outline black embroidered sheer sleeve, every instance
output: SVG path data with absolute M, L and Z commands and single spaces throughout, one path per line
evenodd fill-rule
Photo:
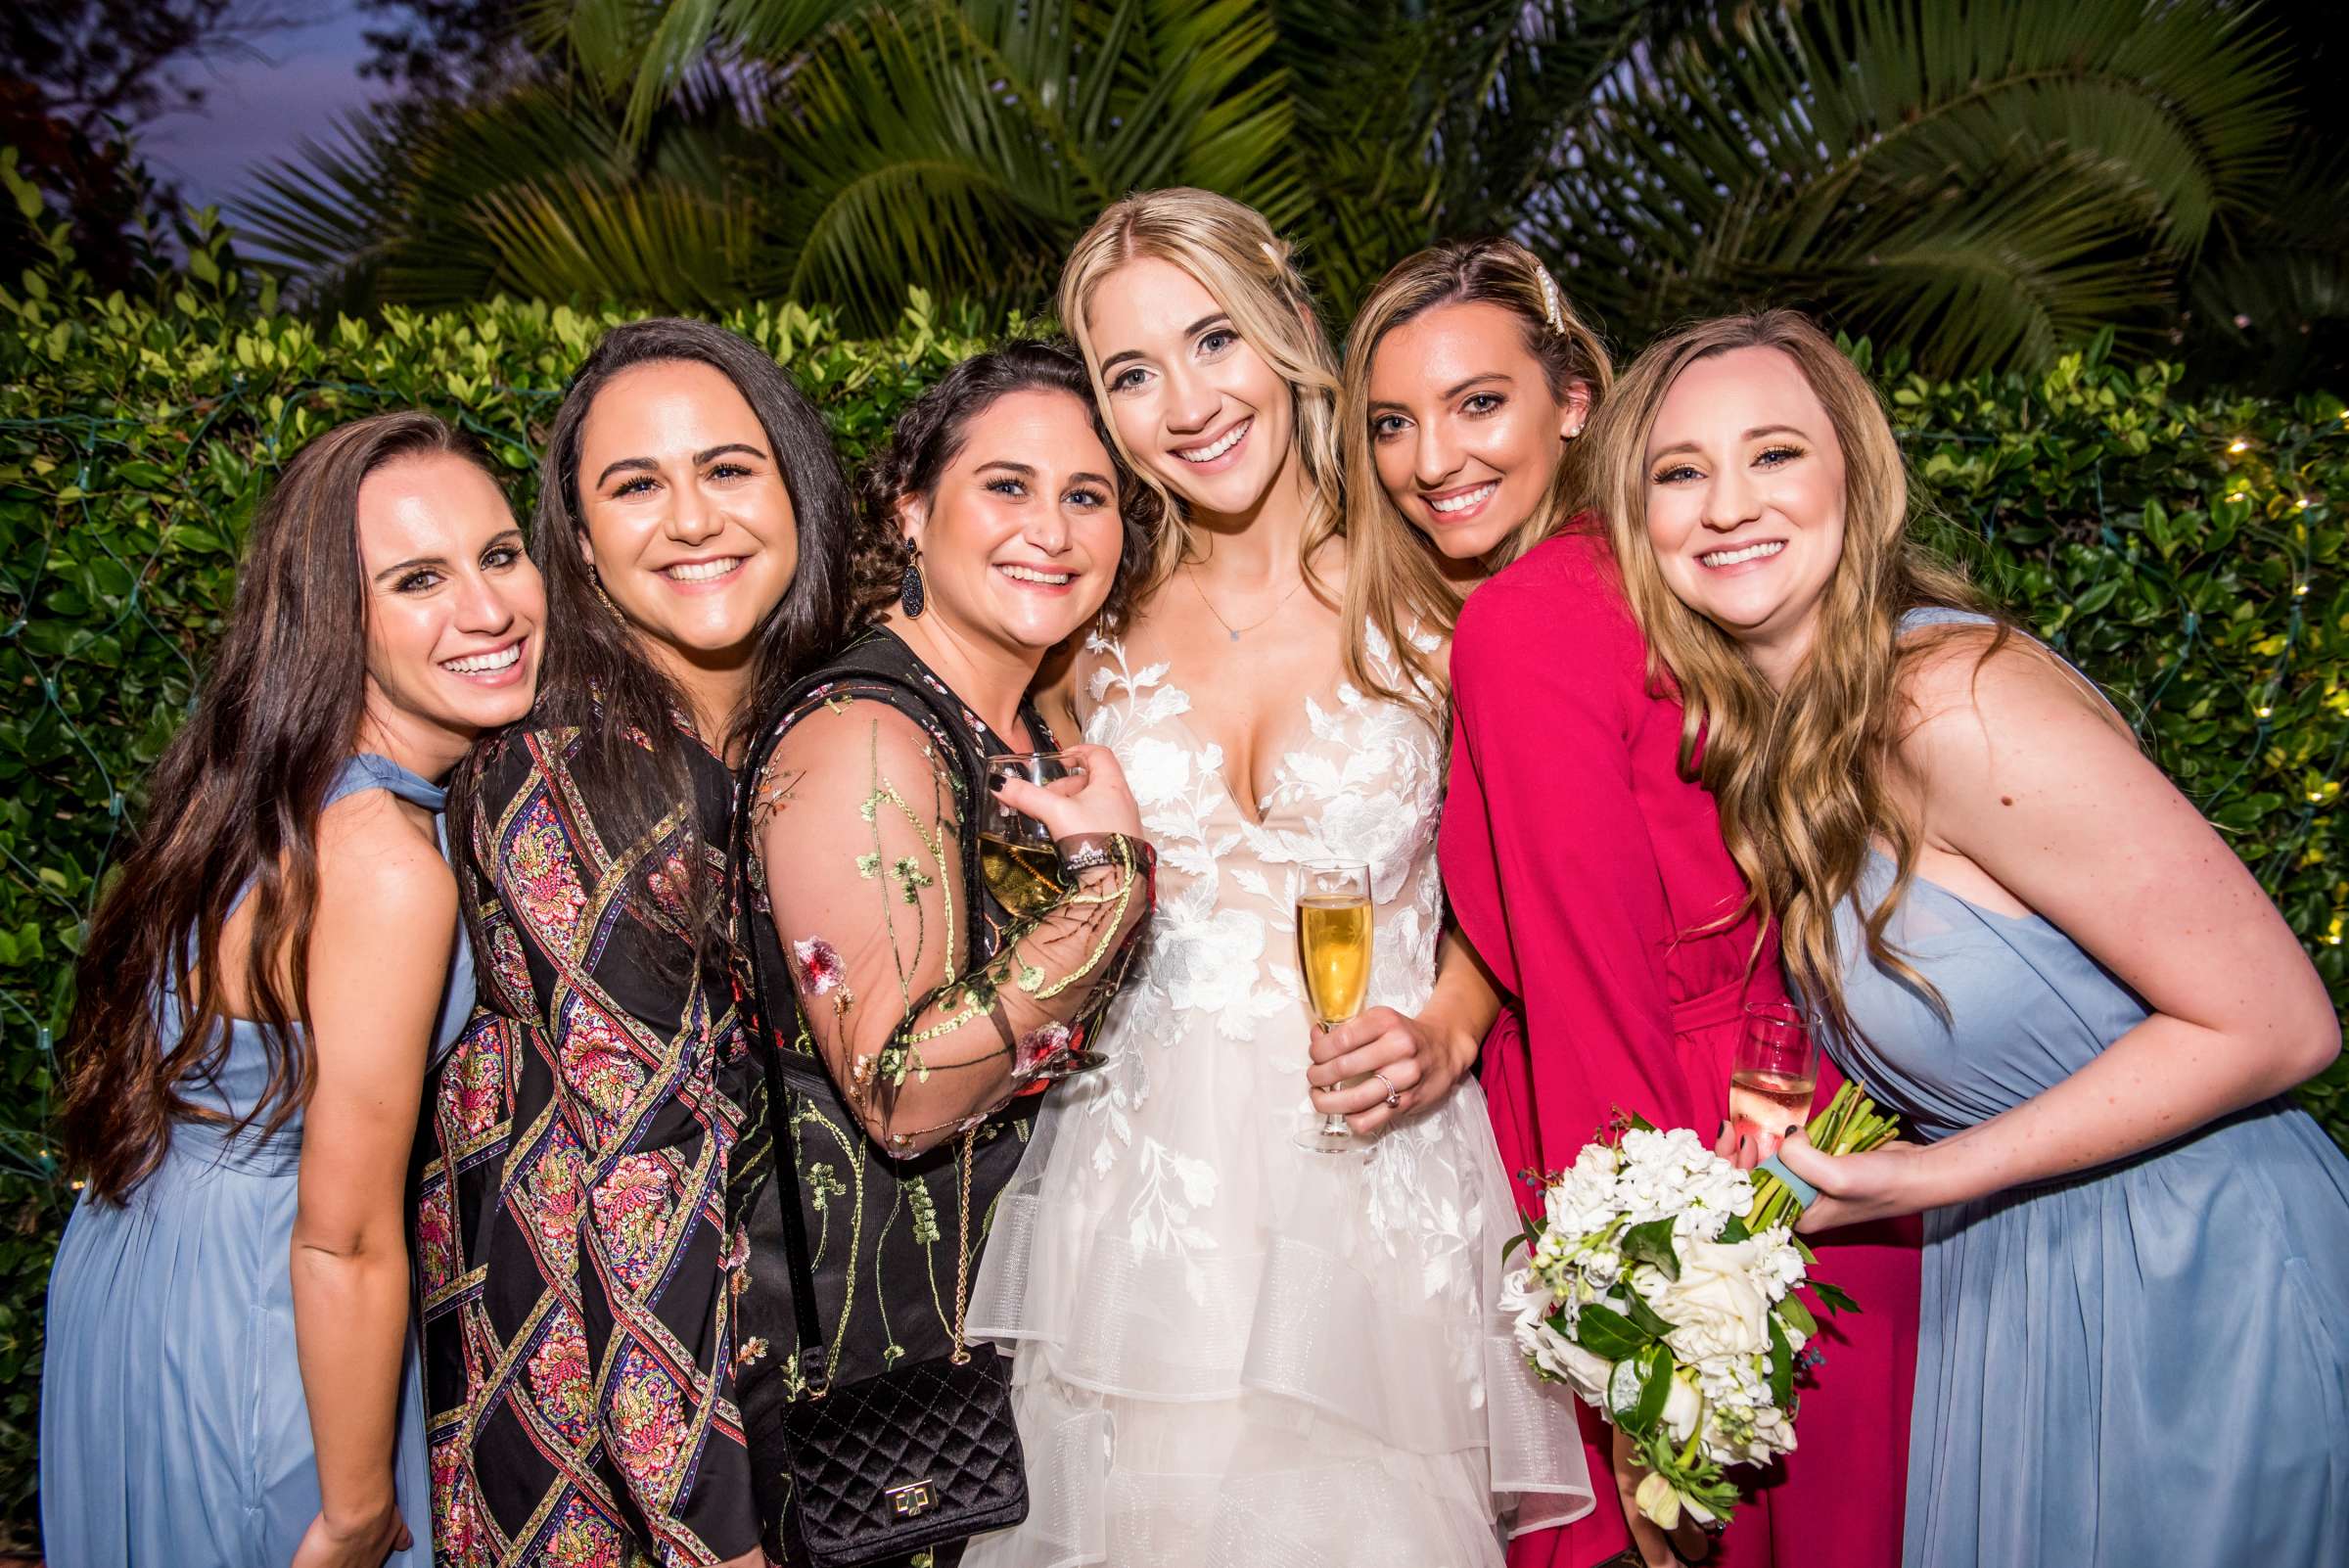
M 1106 860 L 1076 873 L 1061 899 L 1030 918 L 1011 920 L 969 876 L 962 771 L 940 736 L 898 708 L 844 683 L 813 698 L 791 719 L 760 781 L 750 826 L 765 867 L 772 919 L 800 1003 L 805 1037 L 870 1135 L 896 1155 L 917 1152 L 981 1122 L 1036 1079 L 1106 1004 L 1150 901 L 1148 851 L 1122 838 L 1109 840 Z M 971 899 L 983 900 L 994 950 L 973 951 L 966 936 Z

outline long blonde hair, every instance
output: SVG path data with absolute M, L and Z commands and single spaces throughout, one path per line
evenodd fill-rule
M 1063 269 L 1058 298 L 1060 319 L 1080 349 L 1104 411 L 1113 406 L 1090 333 L 1089 308 L 1097 289 L 1113 271 L 1138 258 L 1151 257 L 1183 269 L 1216 300 L 1249 346 L 1274 368 L 1292 392 L 1293 438 L 1309 491 L 1300 561 L 1316 593 L 1322 591 L 1310 564 L 1318 548 L 1342 530 L 1341 467 L 1336 431 L 1337 362 L 1288 246 L 1255 209 L 1210 191 L 1178 186 L 1131 195 L 1108 207 L 1077 242 Z M 1171 490 L 1124 441 L 1113 418 L 1108 425 L 1126 462 L 1166 502 L 1166 519 L 1139 593 L 1145 595 L 1170 577 L 1194 544 L 1187 502 Z
M 1769 310 L 1698 322 L 1650 346 L 1624 373 L 1590 436 L 1595 498 L 1607 521 L 1630 603 L 1648 642 L 1651 679 L 1668 675 L 1684 707 L 1680 764 L 1715 796 L 1724 842 L 1748 884 L 1747 900 L 1729 919 L 1755 911 L 1776 928 L 1786 968 L 1803 994 L 1840 1033 L 1851 1034 L 1834 912 L 1858 885 L 1871 842 L 1891 846 L 1896 879 L 1864 920 L 1867 955 L 1939 1004 L 1938 993 L 1885 939 L 1886 924 L 1914 875 L 1919 834 L 1890 784 L 1893 754 L 1909 719 L 1903 668 L 1943 639 L 1901 640 L 1900 620 L 1911 608 L 1944 606 L 1988 613 L 1962 575 L 1911 536 L 1907 476 L 1900 449 L 1875 388 L 1819 328 L 1797 312 Z M 1776 349 L 1790 358 L 1824 407 L 1846 465 L 1844 545 L 1821 598 L 1812 643 L 1782 692 L 1764 680 L 1735 639 L 1677 598 L 1665 581 L 1647 530 L 1648 443 L 1662 404 L 1681 372 L 1697 361 L 1748 346 Z M 1992 652 L 2011 629 L 2002 619 Z
M 1368 296 L 1350 328 L 1339 401 L 1350 562 L 1345 604 L 1347 676 L 1360 689 L 1419 708 L 1435 722 L 1445 684 L 1441 666 L 1408 635 L 1413 627 L 1448 638 L 1456 623 L 1464 591 L 1445 576 L 1433 546 L 1398 510 L 1379 480 L 1369 432 L 1369 384 L 1376 350 L 1386 334 L 1438 306 L 1466 302 L 1493 303 L 1518 316 L 1527 350 L 1542 365 L 1551 396 L 1563 402 L 1577 383 L 1587 386 L 1593 410 L 1605 401 L 1614 376 L 1604 342 L 1576 312 L 1539 258 L 1513 240 L 1490 238 L 1430 246 L 1390 269 Z M 1536 510 L 1497 545 L 1483 564 L 1497 571 L 1563 527 L 1578 511 L 1586 479 L 1578 447 L 1570 445 Z M 1408 689 L 1395 689 L 1370 667 L 1365 628 L 1374 628 L 1401 661 Z

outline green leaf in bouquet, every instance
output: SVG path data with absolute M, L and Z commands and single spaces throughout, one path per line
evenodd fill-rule
M 1776 1314 L 1790 1327 L 1808 1339 L 1816 1338 L 1819 1330 L 1815 1316 L 1797 1295 L 1789 1293 L 1775 1308 Z
M 1723 1245 L 1733 1245 L 1749 1239 L 1753 1233 L 1744 1220 L 1733 1215 L 1726 1222 L 1718 1239 Z
M 1624 1423 L 1625 1429 L 1636 1437 L 1644 1437 L 1654 1430 L 1667 1402 L 1676 1363 L 1669 1351 L 1661 1344 L 1649 1346 L 1640 1356 L 1641 1378 L 1636 1406 Z
M 1860 1314 L 1862 1309 L 1857 1301 L 1841 1289 L 1826 1281 L 1814 1279 L 1808 1282 L 1823 1304 L 1832 1313 Z
M 1526 1246 L 1530 1251 L 1533 1245 L 1530 1228 L 1512 1235 L 1505 1241 L 1501 1261 L 1505 1265 L 1519 1246 Z
M 1574 1336 L 1584 1349 L 1610 1361 L 1621 1360 L 1635 1355 L 1651 1342 L 1651 1336 L 1638 1329 L 1625 1314 L 1594 1303 L 1581 1308 L 1578 1333 Z
M 1664 1318 L 1626 1281 L 1620 1286 L 1619 1293 L 1625 1314 L 1637 1328 L 1660 1339 L 1671 1332 L 1676 1325 Z
M 1657 1130 L 1655 1126 L 1637 1113 L 1621 1112 L 1619 1115 L 1624 1127 L 1628 1130 L 1639 1130 L 1652 1132 Z
M 1674 1220 L 1665 1218 L 1635 1225 L 1625 1231 L 1617 1246 L 1627 1262 L 1648 1264 L 1658 1268 L 1669 1279 L 1677 1280 L 1680 1276 L 1680 1260 L 1673 1243 Z
M 1769 1365 L 1770 1369 L 1770 1384 L 1773 1403 L 1782 1410 L 1788 1407 L 1792 1396 L 1793 1374 L 1793 1354 L 1777 1316 L 1773 1314 L 1767 1318 L 1770 1340 Z

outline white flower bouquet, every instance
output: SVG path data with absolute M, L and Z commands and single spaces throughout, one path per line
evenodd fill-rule
M 1543 1210 L 1508 1246 L 1528 1248 L 1526 1262 L 1503 1280 L 1503 1309 L 1513 1315 L 1516 1344 L 1541 1376 L 1566 1383 L 1633 1441 L 1649 1472 L 1635 1493 L 1638 1510 L 1667 1531 L 1685 1513 L 1705 1524 L 1726 1523 L 1742 1495 L 1725 1467 L 1766 1462 L 1795 1449 L 1795 1370 L 1819 1325 L 1794 1288 L 1807 1282 L 1829 1312 L 1859 1310 L 1849 1296 L 1809 1273 L 1817 1259 L 1791 1228 L 1800 1205 L 1773 1174 L 1739 1171 L 1687 1130 L 1662 1130 L 1628 1117 L 1544 1183 Z M 1871 1149 L 1892 1138 L 1896 1126 L 1848 1083 L 1808 1130 L 1813 1143 L 1831 1154 Z

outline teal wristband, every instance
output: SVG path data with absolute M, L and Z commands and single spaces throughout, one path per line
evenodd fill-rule
M 1757 1164 L 1756 1170 L 1769 1173 L 1782 1181 L 1792 1194 L 1799 1209 L 1806 1210 L 1819 1197 L 1819 1190 L 1813 1184 L 1791 1171 L 1774 1154 Z

